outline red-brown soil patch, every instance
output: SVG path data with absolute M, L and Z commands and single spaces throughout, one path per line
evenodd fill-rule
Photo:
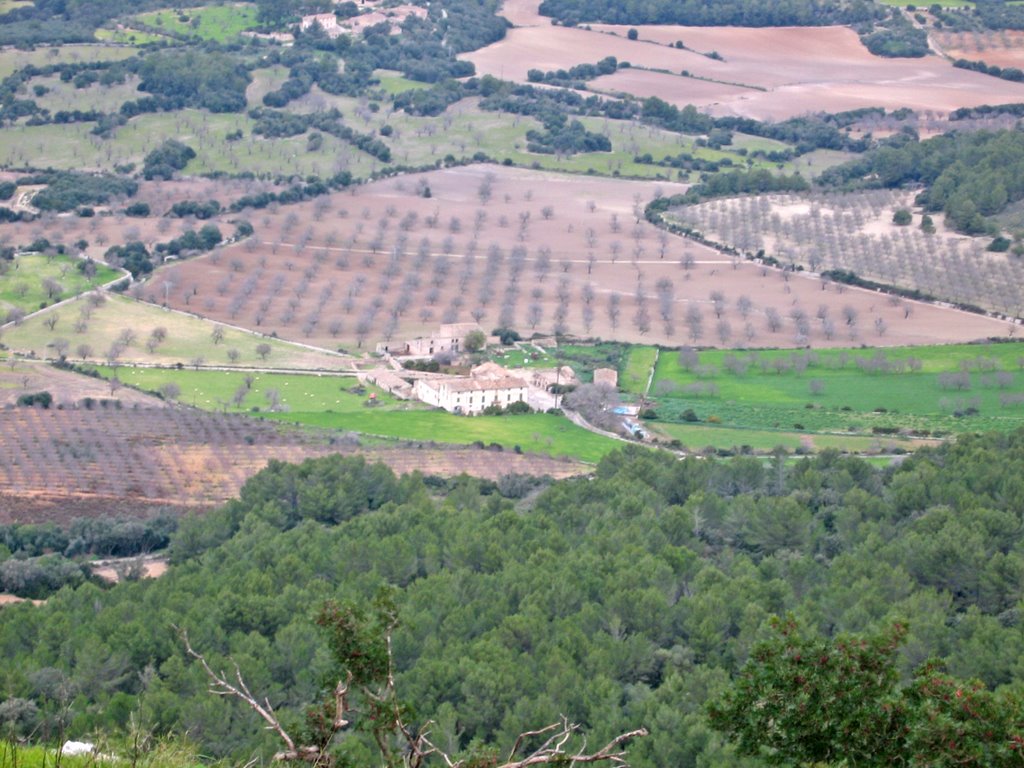
M 962 58 L 1002 67 L 1024 67 L 1024 31 L 1012 30 L 1005 30 L 1000 32 L 972 33 L 932 32 L 932 37 L 945 54 L 953 58 Z
M 716 343 L 710 294 L 720 290 L 728 299 L 723 318 L 732 328 L 725 346 L 835 345 L 851 341 L 814 336 L 802 342 L 787 332 L 765 333 L 762 320 L 770 307 L 785 315 L 800 306 L 811 315 L 820 304 L 853 305 L 865 322 L 881 315 L 889 328 L 885 338 L 870 341 L 890 345 L 965 341 L 1008 333 L 1009 324 L 924 304 L 908 318 L 871 291 L 825 289 L 817 279 L 803 275 L 786 281 L 780 271 L 729 258 L 689 240 L 664 233 L 642 219 L 642 206 L 659 189 L 672 195 L 681 185 L 634 182 L 479 166 L 471 166 L 373 183 L 330 199 L 331 208 L 317 222 L 311 202 L 256 216 L 258 244 L 229 247 L 218 265 L 202 257 L 159 271 L 144 292 L 159 302 L 167 279 L 175 286 L 205 285 L 192 304 L 216 319 L 306 343 L 373 350 L 376 341 L 393 341 L 436 332 L 439 322 L 478 322 L 487 330 L 507 323 L 525 333 L 554 331 L 564 299 L 562 330 L 579 336 L 676 345 L 688 340 L 683 318 L 693 305 L 706 316 L 706 343 Z M 739 316 L 734 301 L 743 294 L 751 298 L 753 309 L 748 319 Z M 492 197 L 483 205 L 478 198 L 479 186 L 492 174 Z M 179 288 L 170 292 L 170 303 L 181 307 L 186 297 Z M 416 193 L 419 181 L 430 185 L 430 199 Z M 755 337 L 747 340 L 743 331 L 748 320 L 756 327 Z M 401 221 L 413 211 L 418 217 L 404 230 Z M 667 295 L 667 320 L 663 319 L 661 295 Z M 289 231 L 284 229 L 286 216 L 297 219 Z M 546 250 L 550 249 L 550 268 L 543 272 Z M 645 331 L 640 306 L 645 307 L 649 322 Z M 618 300 L 619 312 L 613 323 L 611 307 Z M 521 241 L 519 221 L 529 221 Z M 474 224 L 478 210 L 483 218 L 478 232 Z M 436 214 L 436 227 L 425 221 Z
M 148 514 L 161 509 L 203 509 L 237 496 L 242 484 L 272 459 L 293 462 L 337 452 L 362 454 L 370 461 L 382 461 L 400 473 L 413 471 L 452 476 L 464 473 L 494 479 L 510 472 L 565 477 L 587 471 L 583 464 L 540 456 L 497 453 L 479 449 L 424 446 L 359 448 L 353 445 L 330 445 L 324 434 L 238 416 L 207 413 L 184 408 L 142 409 L 42 410 L 21 408 L 0 412 L 0 524 L 50 520 L 58 522 L 89 515 Z
M 871 55 L 851 29 L 842 27 L 744 28 L 724 27 L 638 26 L 639 40 L 628 41 L 625 26 L 594 24 L 589 29 L 555 26 L 536 13 L 537 0 L 519 0 L 506 4 L 504 14 L 517 25 L 502 41 L 463 56 L 476 64 L 478 73 L 525 81 L 527 69 L 551 70 L 594 62 L 610 54 L 635 66 L 678 74 L 684 71 L 719 83 L 717 90 L 707 83 L 699 87 L 685 77 L 643 77 L 629 71 L 599 79 L 595 88 L 633 92 L 640 96 L 656 95 L 674 104 L 698 104 L 714 114 L 733 114 L 763 119 L 782 119 L 811 112 L 848 110 L 868 106 L 947 111 L 966 106 L 1024 101 L 1024 86 L 952 67 L 950 62 L 934 55 L 919 59 L 891 59 Z M 669 47 L 680 39 L 690 51 Z M 723 60 L 714 60 L 703 54 L 717 52 Z M 766 89 L 760 92 L 740 85 Z

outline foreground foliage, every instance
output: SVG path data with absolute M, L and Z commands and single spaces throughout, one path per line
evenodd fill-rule
M 829 765 L 1000 766 L 1019 765 L 1024 744 L 1024 711 L 1020 697 L 1005 693 L 993 694 L 977 683 L 965 683 L 946 675 L 937 663 L 922 665 L 910 686 L 900 689 L 896 654 L 907 628 L 899 623 L 872 637 L 840 636 L 833 641 L 803 634 L 792 618 L 773 622 L 774 634 L 756 647 L 732 690 L 709 708 L 713 723 L 738 741 L 741 751 L 777 765 L 808 763 Z
M 245 705 L 208 696 L 206 675 L 187 656 L 171 625 L 183 626 L 214 669 L 240 669 L 252 690 L 266 694 L 288 731 L 301 731 L 305 709 L 338 678 L 329 648 L 309 627 L 317 609 L 329 599 L 367 604 L 383 585 L 392 585 L 401 623 L 393 632 L 396 685 L 411 708 L 408 723 L 433 722 L 431 741 L 448 752 L 464 754 L 512 743 L 521 732 L 567 717 L 584 725 L 594 746 L 641 725 L 651 733 L 630 747 L 630 762 L 637 766 L 760 765 L 758 758 L 741 757 L 710 727 L 704 706 L 721 697 L 761 640 L 772 635 L 767 619 L 792 611 L 804 625 L 827 635 L 878 632 L 898 621 L 909 629 L 892 666 L 903 677 L 935 657 L 955 676 L 993 689 L 1020 690 L 1024 641 L 1019 620 L 1023 575 L 1024 432 L 973 437 L 917 455 L 886 471 L 830 451 L 787 468 L 782 456 L 769 465 L 744 457 L 723 464 L 629 449 L 607 455 L 591 479 L 555 483 L 532 499 L 514 502 L 479 481 L 402 477 L 352 458 L 332 457 L 295 466 L 274 464 L 247 483 L 238 500 L 205 517 L 184 520 L 171 538 L 172 568 L 160 580 L 63 589 L 41 607 L 18 605 L 0 610 L 0 697 L 5 727 L 41 739 L 127 729 L 133 721 L 159 733 L 188 731 L 208 754 L 246 760 L 256 749 L 268 756 L 279 746 Z M 340 764 L 370 765 L 378 753 L 370 735 L 353 734 L 336 746 Z

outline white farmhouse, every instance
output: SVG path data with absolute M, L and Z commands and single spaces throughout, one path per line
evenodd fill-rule
M 516 402 L 523 402 L 527 400 L 528 386 L 523 380 L 513 377 L 489 379 L 480 379 L 460 377 L 421 379 L 415 382 L 414 395 L 427 404 L 442 408 L 452 413 L 467 415 L 478 414 L 491 405 L 498 405 L 504 408 Z

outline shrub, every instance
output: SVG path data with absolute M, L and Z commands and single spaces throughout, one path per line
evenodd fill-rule
M 902 208 L 895 211 L 892 220 L 897 226 L 906 226 L 912 223 L 912 213 L 907 209 Z
M 47 391 L 43 391 L 36 393 L 29 393 L 19 396 L 17 400 L 17 405 L 23 407 L 31 407 L 38 406 L 44 409 L 49 409 L 53 399 L 51 394 Z

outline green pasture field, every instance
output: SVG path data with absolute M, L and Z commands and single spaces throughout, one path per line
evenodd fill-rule
M 39 47 L 31 51 L 26 51 L 10 48 L 0 49 L 0 78 L 5 78 L 17 70 L 29 65 L 42 66 L 50 64 L 107 61 L 122 60 L 136 55 L 137 51 L 130 47 L 110 45 L 72 44 L 60 46 Z
M 659 357 L 657 348 L 650 346 L 633 346 L 629 348 L 620 372 L 619 389 L 632 394 L 643 395 L 646 388 L 651 367 L 655 364 L 655 360 Z
M 519 368 L 536 367 L 540 368 L 553 367 L 557 364 L 555 356 L 551 354 L 541 354 L 532 347 L 526 347 L 522 349 L 512 349 L 491 355 L 493 361 L 507 368 Z
M 299 412 L 264 414 L 269 417 L 325 428 L 355 431 L 366 434 L 408 440 L 463 444 L 481 441 L 486 444 L 497 443 L 509 451 L 517 445 L 525 452 L 574 457 L 589 462 L 597 462 L 610 451 L 622 446 L 621 442 L 582 429 L 561 416 L 549 414 L 532 414 L 516 416 L 482 416 L 474 417 L 456 416 L 440 410 L 412 410 L 404 412 L 366 408 L 362 411 L 349 413 Z
M 30 89 L 40 84 L 49 90 L 46 94 L 33 98 L 39 106 L 52 112 L 79 110 L 85 111 L 94 109 L 103 112 L 117 112 L 123 103 L 139 98 L 138 86 L 139 78 L 132 76 L 127 78 L 124 84 L 106 86 L 96 83 L 81 89 L 75 87 L 73 83 L 61 81 L 59 76 L 33 78 L 27 84 Z
M 740 133 L 734 133 L 732 142 L 729 146 L 734 149 L 745 149 L 750 152 L 761 151 L 766 152 L 783 151 L 792 147 L 784 142 L 772 139 Z
M 831 448 L 852 453 L 891 453 L 898 450 L 910 451 L 921 445 L 923 441 L 893 436 L 875 436 L 832 434 L 804 434 L 792 431 L 748 429 L 700 424 L 645 422 L 646 426 L 653 432 L 671 439 L 678 439 L 685 449 L 692 451 L 700 451 L 706 448 L 739 452 L 745 446 L 758 453 L 766 453 L 780 446 L 791 452 L 801 450 L 818 451 Z
M 411 90 L 421 90 L 431 88 L 429 84 L 408 79 L 398 72 L 390 70 L 377 70 L 373 73 L 380 81 L 380 88 L 386 93 L 390 95 L 394 95 Z
M 175 383 L 180 389 L 179 402 L 207 410 L 225 410 L 235 412 L 262 412 L 268 409 L 267 391 L 276 390 L 285 412 L 306 412 L 358 413 L 365 409 L 372 393 L 376 402 L 374 410 L 413 410 L 427 407 L 417 402 L 399 400 L 372 386 L 366 386 L 364 395 L 348 391 L 360 386 L 355 376 L 204 370 L 119 366 L 115 368 L 106 365 L 93 367 L 103 377 L 109 379 L 115 376 L 124 384 L 146 391 L 157 392 L 164 384 Z M 232 404 L 232 397 L 242 387 L 247 387 L 247 394 L 239 406 Z M 251 377 L 251 385 L 246 384 L 247 377 Z
M 1001 397 L 1024 394 L 1024 346 L 1014 343 L 982 345 L 958 345 L 898 348 L 813 351 L 810 365 L 803 372 L 763 370 L 759 361 L 791 360 L 803 351 L 774 350 L 751 353 L 710 350 L 699 353 L 699 371 L 684 371 L 676 351 L 664 351 L 659 359 L 651 395 L 659 420 L 681 421 L 683 412 L 691 408 L 703 423 L 710 419 L 729 427 L 824 432 L 870 433 L 873 428 L 895 428 L 942 434 L 988 429 L 1011 429 L 1024 425 L 1024 403 L 1001 405 Z M 857 359 L 867 360 L 880 353 L 890 361 L 913 358 L 920 362 L 920 371 L 899 373 L 872 372 L 858 367 Z M 970 387 L 962 391 L 940 383 L 940 376 L 960 371 L 962 366 L 969 367 Z M 725 367 L 727 354 L 738 358 L 757 357 L 744 374 L 730 373 Z M 698 383 L 718 387 L 715 394 L 686 393 L 683 388 Z M 991 370 L 979 370 L 979 357 L 991 361 Z M 812 382 L 817 382 L 820 392 L 812 393 Z M 962 413 L 970 408 L 978 409 L 974 415 Z
M 163 365 L 189 365 L 200 357 L 204 365 L 248 368 L 259 367 L 336 370 L 347 364 L 345 358 L 222 325 L 224 337 L 220 344 L 213 341 L 212 332 L 217 324 L 212 321 L 120 296 L 108 296 L 106 303 L 92 311 L 85 332 L 77 333 L 74 327 L 85 300 L 42 312 L 26 320 L 19 326 L 5 329 L 3 343 L 12 350 L 42 358 L 56 357 L 51 345 L 54 339 L 63 338 L 69 342 L 68 359 L 82 359 L 76 348 L 85 343 L 93 350 L 86 360 L 96 362 L 106 359 L 107 352 L 125 328 L 133 330 L 136 337 L 120 356 L 119 361 Z M 166 339 L 151 353 L 144 346 L 153 330 L 158 327 L 167 330 Z M 260 358 L 255 348 L 262 343 L 270 344 L 271 350 L 265 361 Z M 45 318 L 57 311 L 59 320 L 52 331 L 44 323 Z M 239 353 L 238 361 L 231 362 L 227 352 L 235 348 Z
M 355 176 L 364 176 L 382 164 L 373 157 L 334 137 L 324 134 L 322 147 L 317 152 L 308 152 L 306 135 L 276 140 L 251 135 L 253 120 L 244 114 L 216 114 L 188 109 L 175 112 L 140 115 L 115 131 L 111 139 L 101 140 L 90 134 L 93 123 L 32 126 L 18 125 L 5 128 L 0 146 L 0 166 L 35 166 L 65 169 L 112 169 L 114 165 L 142 161 L 146 154 L 165 140 L 173 138 L 185 142 L 198 153 L 188 166 L 185 173 L 195 175 L 220 171 L 231 174 L 247 171 L 255 173 L 317 175 L 325 177 L 337 171 L 338 163 L 344 161 Z M 229 142 L 226 136 L 239 129 L 245 135 L 240 141 Z
M 168 9 L 139 14 L 131 18 L 127 24 L 134 20 L 151 28 L 164 30 L 175 35 L 219 42 L 224 42 L 257 25 L 257 10 L 254 4 L 233 4 L 229 5 L 210 6 L 177 10 Z
M 143 46 L 148 44 L 169 41 L 171 40 L 166 36 L 129 28 L 102 28 L 96 30 L 94 34 L 97 39 L 106 42 Z
M 799 173 L 808 180 L 815 178 L 830 168 L 856 158 L 856 154 L 837 150 L 819 149 L 808 153 L 782 165 L 781 172 L 788 174 Z
M 58 255 L 50 257 L 39 254 L 26 254 L 15 258 L 12 262 L 3 262 L 4 272 L 0 274 L 0 315 L 5 315 L 8 309 L 19 308 L 27 312 L 38 310 L 43 305 L 65 299 L 111 281 L 122 273 L 107 266 L 97 263 L 96 275 L 91 280 L 77 269 L 79 260 L 71 257 Z M 64 289 L 51 300 L 42 286 L 45 279 L 54 279 Z
M 124 384 L 156 392 L 163 384 L 174 382 L 181 388 L 179 402 L 207 410 L 225 410 L 252 413 L 255 406 L 261 416 L 324 428 L 360 432 L 368 435 L 397 439 L 462 444 L 475 442 L 498 443 L 510 451 L 518 444 L 524 451 L 570 456 L 594 463 L 616 446 L 618 442 L 582 429 L 560 416 L 546 414 L 464 417 L 429 408 L 418 402 L 399 400 L 374 387 L 366 387 L 366 394 L 358 395 L 345 390 L 358 385 L 355 377 L 319 376 L 313 374 L 253 373 L 252 388 L 239 408 L 231 405 L 231 397 L 245 382 L 245 372 L 203 371 L 97 366 L 96 370 L 107 379 L 115 374 Z M 277 390 L 285 410 L 272 413 L 266 410 L 268 402 L 264 393 L 269 389 Z M 367 406 L 370 393 L 376 394 L 377 405 Z
M 264 107 L 262 100 L 267 93 L 278 89 L 289 78 L 289 68 L 284 66 L 277 65 L 259 69 L 251 71 L 252 81 L 246 89 L 246 97 L 249 108 Z
M 625 350 L 626 346 L 613 342 L 605 342 L 596 344 L 565 344 L 542 355 L 528 346 L 521 349 L 508 350 L 491 356 L 492 360 L 506 367 L 553 367 L 557 365 L 566 365 L 572 368 L 583 383 L 592 380 L 592 373 L 595 368 L 616 367 Z
M 592 117 L 579 118 L 588 130 L 607 133 L 612 143 L 612 152 L 580 153 L 566 157 L 526 152 L 526 132 L 543 127 L 536 118 L 479 110 L 476 98 L 467 98 L 450 106 L 444 115 L 433 117 L 412 116 L 401 112 L 389 113 L 383 110 L 364 119 L 355 117 L 360 104 L 356 99 L 325 94 L 314 88 L 309 95 L 289 106 L 299 111 L 336 107 L 361 131 L 376 133 L 386 124 L 395 131 L 386 141 L 392 149 L 395 162 L 406 165 L 425 165 L 451 154 L 456 157 L 469 157 L 480 151 L 497 160 L 509 159 L 517 165 L 556 171 L 647 178 L 673 178 L 678 176 L 676 169 L 634 162 L 634 156 L 650 153 L 657 160 L 686 151 L 704 159 L 713 160 L 731 156 L 737 167 L 747 167 L 747 159 L 736 152 L 695 147 L 695 137 L 683 136 L 629 121 Z M 756 160 L 752 166 L 774 169 L 774 164 Z M 779 149 L 786 145 L 773 141 Z

